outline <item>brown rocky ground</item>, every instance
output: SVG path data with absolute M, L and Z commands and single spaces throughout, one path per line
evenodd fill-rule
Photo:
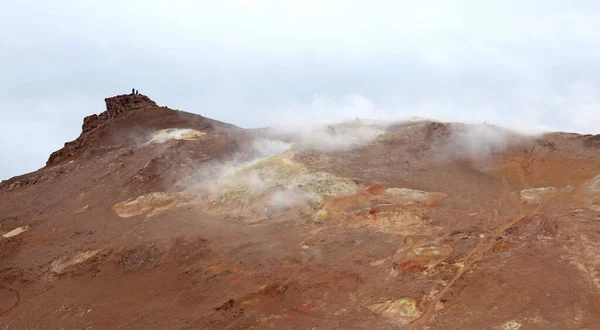
M 600 321 L 600 137 L 561 133 L 525 138 L 493 128 L 422 121 L 378 126 L 382 134 L 349 147 L 324 149 L 294 146 L 270 153 L 261 152 L 254 142 L 277 137 L 264 130 L 244 130 L 200 116 L 160 107 L 143 95 L 124 95 L 107 99 L 107 112 L 85 118 L 81 137 L 51 155 L 46 168 L 0 183 L 0 329 L 507 329 L 598 329 Z M 342 139 L 362 123 L 331 126 L 326 133 Z

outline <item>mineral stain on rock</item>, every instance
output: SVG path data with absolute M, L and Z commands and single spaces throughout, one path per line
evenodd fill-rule
M 380 303 L 373 304 L 368 307 L 370 310 L 384 317 L 390 319 L 394 323 L 401 325 L 407 324 L 421 316 L 422 312 L 418 309 L 416 300 L 412 298 L 403 298 L 396 300 L 390 300 Z
M 418 201 L 425 201 L 428 199 L 429 193 L 424 191 L 419 190 L 415 190 L 404 188 L 389 188 L 384 191 L 389 194 L 398 197 L 406 198 L 411 200 Z
M 148 143 L 148 144 L 157 143 L 163 143 L 172 140 L 197 140 L 207 133 L 191 129 L 171 128 L 169 129 L 163 129 L 156 132 L 154 134 Z
M 423 224 L 421 215 L 409 210 L 399 209 L 393 209 L 378 211 L 376 209 L 370 208 L 369 215 L 373 218 L 361 223 L 361 225 L 380 229 L 381 231 L 408 234 L 412 234 L 418 231 Z
M 270 211 L 277 209 L 289 209 L 293 208 L 313 213 L 316 220 L 323 220 L 328 217 L 328 212 L 324 208 L 328 197 L 350 197 L 359 191 L 358 185 L 351 180 L 334 175 L 326 172 L 309 170 L 306 166 L 292 159 L 295 153 L 288 151 L 281 154 L 271 156 L 234 170 L 232 173 L 214 183 L 216 193 L 211 198 L 213 202 L 208 209 L 223 214 L 236 214 L 244 216 L 265 216 L 265 210 Z
M 74 213 L 79 214 L 77 213 L 82 213 L 89 210 L 89 205 L 84 205 L 86 206 L 83 206 L 79 208 L 74 209 L 73 212 Z
M 442 245 L 433 245 L 431 246 L 415 247 L 407 249 L 396 254 L 394 258 L 394 265 L 399 267 L 404 270 L 419 269 L 424 269 L 434 267 L 446 259 L 451 255 L 453 250 L 450 246 Z
M 519 322 L 515 321 L 508 321 L 501 326 L 501 330 L 519 330 L 522 326 L 523 325 Z
M 539 188 L 534 188 L 521 190 L 519 194 L 521 201 L 526 204 L 538 204 L 542 203 L 543 197 L 557 192 L 557 189 L 553 187 L 543 187 Z
M 327 210 L 319 210 L 315 215 L 315 220 L 320 221 L 322 221 L 327 220 L 328 216 L 328 214 Z
M 116 204 L 112 207 L 119 217 L 131 217 L 147 213 L 154 214 L 166 210 L 175 204 L 176 200 L 173 195 L 162 192 L 154 192 L 123 202 Z
M 2 236 L 5 238 L 10 238 L 18 235 L 28 230 L 30 228 L 27 226 L 21 226 L 23 227 L 19 227 L 12 230 L 3 234 Z
M 447 197 L 446 194 L 437 192 L 428 192 L 419 190 L 415 190 L 406 188 L 389 188 L 385 190 L 387 194 L 397 198 L 402 201 L 406 203 L 419 203 L 430 204 Z
M 80 252 L 71 258 L 63 257 L 56 260 L 52 262 L 51 267 L 51 271 L 56 274 L 61 274 L 70 267 L 74 266 L 78 264 L 82 263 L 96 255 L 101 250 L 92 250 Z

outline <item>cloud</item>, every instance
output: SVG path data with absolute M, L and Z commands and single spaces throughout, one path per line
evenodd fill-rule
M 308 105 L 302 104 L 289 104 L 281 106 L 270 121 L 270 126 L 277 127 L 297 127 L 308 126 L 318 124 L 332 124 L 355 119 L 356 118 L 374 118 L 378 116 L 379 112 L 372 101 L 359 94 L 352 94 L 350 95 L 345 95 L 338 100 L 319 95 L 314 96 Z

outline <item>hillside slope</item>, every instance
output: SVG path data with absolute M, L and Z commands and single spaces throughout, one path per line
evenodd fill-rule
M 106 99 L 107 111 L 85 118 L 81 136 L 50 156 L 45 168 L 0 183 L 0 329 L 312 329 L 595 329 L 600 322 L 600 137 L 563 133 L 527 137 L 489 125 L 469 125 L 423 121 L 397 123 L 355 122 L 296 130 L 246 130 L 196 115 L 161 107 L 143 95 L 122 95 Z

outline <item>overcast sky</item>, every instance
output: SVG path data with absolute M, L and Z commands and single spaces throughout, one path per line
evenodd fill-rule
M 600 129 L 600 14 L 600 1 L 513 1 L 397 1 L 287 0 L 93 1 L 39 1 L 0 1 L 0 154 L 0 180 L 41 168 L 51 152 L 79 136 L 83 116 L 104 111 L 104 97 L 126 93 L 134 87 L 161 104 L 246 127 L 266 126 L 274 122 L 307 120 L 334 121 L 355 117 L 395 118 L 416 115 L 444 120 L 493 123 L 516 128 L 546 128 L 596 134 Z

